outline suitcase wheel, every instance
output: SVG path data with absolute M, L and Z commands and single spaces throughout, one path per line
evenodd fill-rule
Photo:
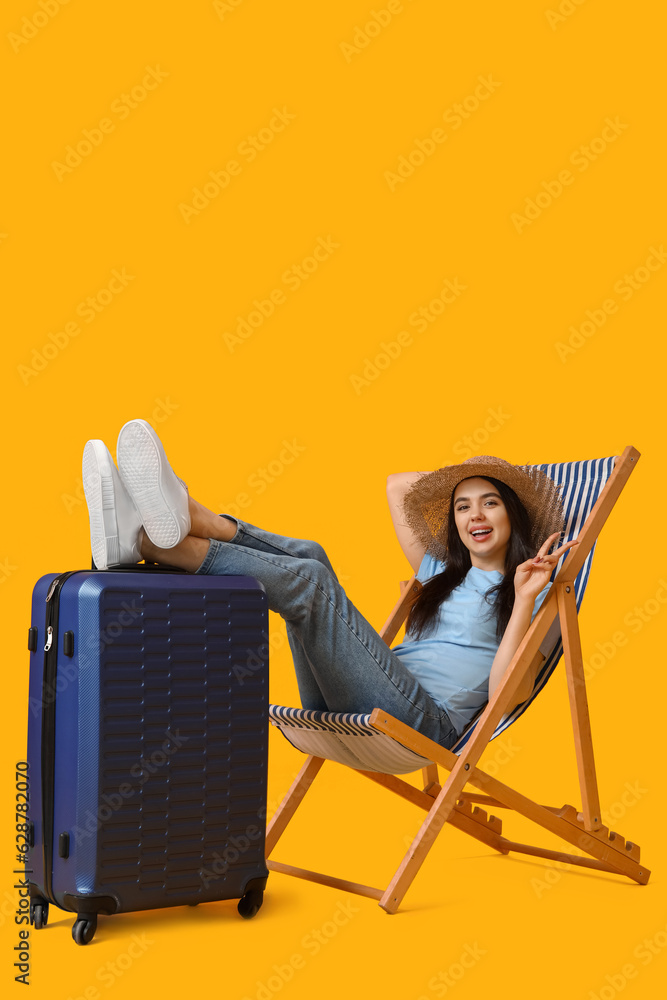
M 75 942 L 80 945 L 88 944 L 94 936 L 97 926 L 97 914 L 80 914 L 72 927 L 72 936 Z
M 259 910 L 263 901 L 263 891 L 259 890 L 250 890 L 244 894 L 239 901 L 237 908 L 240 915 L 246 919 L 252 918 Z
M 37 929 L 41 929 L 47 925 L 49 909 L 48 901 L 38 898 L 30 902 L 30 923 Z

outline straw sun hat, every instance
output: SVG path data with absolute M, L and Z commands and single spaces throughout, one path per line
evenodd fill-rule
M 531 540 L 536 550 L 544 543 L 549 535 L 564 528 L 564 510 L 559 486 L 542 471 L 532 466 L 513 465 L 501 458 L 490 456 L 475 456 L 457 465 L 445 466 L 421 477 L 413 483 L 404 496 L 402 508 L 405 520 L 417 539 L 437 558 L 445 560 L 447 553 L 446 542 L 449 507 L 456 486 L 464 479 L 471 477 L 490 477 L 500 480 L 514 491 L 526 509 L 531 523 Z

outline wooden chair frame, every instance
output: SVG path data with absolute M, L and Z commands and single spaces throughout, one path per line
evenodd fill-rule
M 424 809 L 428 813 L 388 886 L 383 890 L 274 861 L 269 857 L 326 758 L 310 755 L 266 828 L 266 856 L 269 869 L 377 899 L 382 910 L 395 913 L 441 829 L 447 822 L 504 855 L 512 851 L 627 876 L 638 883 L 646 884 L 651 873 L 640 863 L 640 847 L 602 825 L 574 588 L 573 583 L 641 454 L 630 445 L 621 454 L 578 536 L 579 545 L 568 551 L 546 600 L 539 610 L 493 694 L 478 719 L 474 732 L 458 756 L 376 707 L 370 717 L 371 725 L 432 762 L 422 769 L 423 786 L 421 790 L 394 775 L 358 769 L 359 773 Z M 545 661 L 539 647 L 558 614 L 560 623 L 582 805 L 581 813 L 569 803 L 559 807 L 540 805 L 482 770 L 476 765 L 530 666 Z M 496 809 L 504 808 L 516 811 L 571 844 L 590 857 L 559 852 L 517 842 L 501 836 L 502 821 L 479 806 Z M 391 646 L 421 585 L 414 575 L 406 586 L 379 634 Z M 443 785 L 439 781 L 438 764 L 451 773 Z M 467 782 L 482 792 L 464 792 Z

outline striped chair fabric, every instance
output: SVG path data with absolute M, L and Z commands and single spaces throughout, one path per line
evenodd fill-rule
M 304 753 L 336 761 L 354 768 L 392 774 L 404 774 L 418 770 L 431 762 L 370 725 L 370 714 L 340 713 L 272 705 L 268 707 L 271 723 L 278 727 L 287 740 Z M 613 469 L 616 456 L 601 459 L 534 466 L 543 471 L 560 486 L 566 515 L 562 544 L 577 537 Z M 523 714 L 544 687 L 559 661 L 563 652 L 558 615 L 539 648 L 546 658 L 536 678 L 532 695 L 500 720 L 491 738 L 495 739 Z M 596 542 L 575 579 L 575 597 L 578 612 L 588 581 Z M 458 756 L 469 740 L 483 711 L 479 711 L 450 750 Z M 551 578 L 553 582 L 565 555 L 559 561 Z

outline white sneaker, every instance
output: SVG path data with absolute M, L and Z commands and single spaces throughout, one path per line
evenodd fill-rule
M 100 440 L 89 440 L 84 447 L 82 467 L 83 487 L 89 511 L 92 555 L 96 568 L 103 570 L 115 565 L 137 563 L 143 559 L 141 548 L 142 521 L 120 477 L 107 446 Z
M 161 548 L 172 548 L 188 535 L 191 524 L 189 512 L 187 486 L 172 470 L 159 437 L 149 423 L 141 418 L 128 421 L 122 428 L 118 436 L 117 451 L 118 468 L 126 488 L 136 507 L 147 535 L 154 544 Z

